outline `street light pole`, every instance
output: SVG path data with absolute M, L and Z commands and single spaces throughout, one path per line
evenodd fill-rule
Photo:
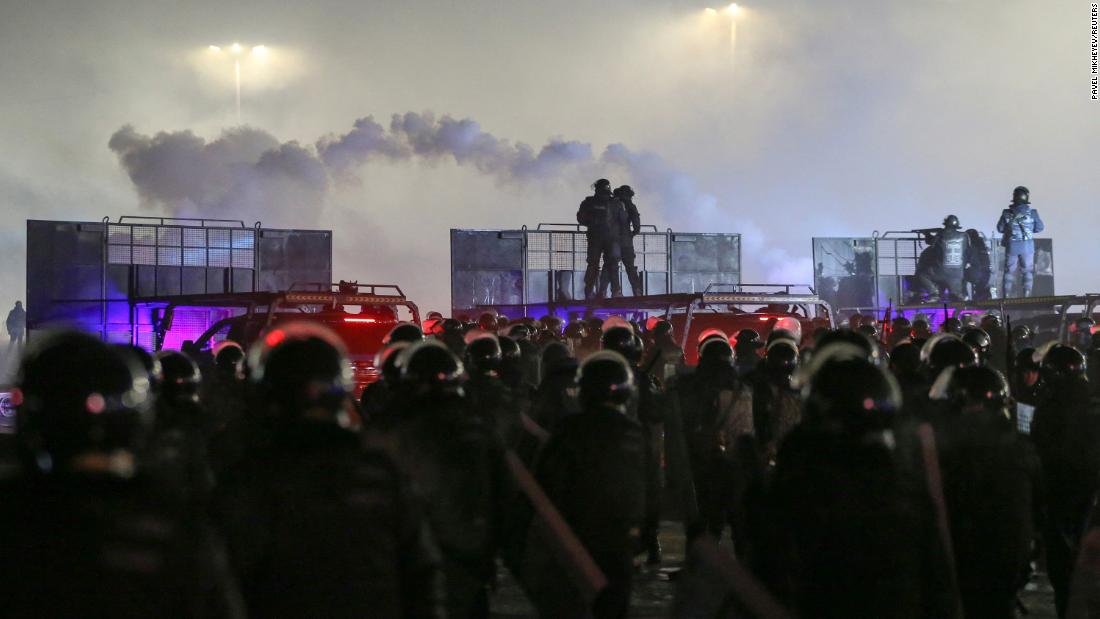
M 235 42 L 228 49 L 233 56 L 234 60 L 235 91 L 236 115 L 238 127 L 242 124 L 241 99 L 241 55 L 243 48 L 239 43 Z M 251 48 L 251 54 L 258 60 L 263 61 L 268 51 L 265 45 L 259 45 Z M 223 51 L 221 47 L 214 45 L 210 45 L 209 50 L 216 54 L 221 54 Z
M 239 127 L 241 124 L 241 80 L 240 61 L 239 56 L 235 58 L 235 70 L 236 92 L 236 103 L 237 123 Z
M 731 3 L 726 9 L 730 22 L 730 57 L 731 71 L 735 63 L 736 51 L 737 18 L 740 9 L 736 3 Z

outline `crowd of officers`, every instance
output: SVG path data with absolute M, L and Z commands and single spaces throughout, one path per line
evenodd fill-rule
M 1100 570 L 1088 572 L 1090 533 L 1100 463 L 1096 382 L 1086 367 L 1100 368 L 1100 340 L 1083 324 L 1074 341 L 1031 348 L 1026 331 L 1007 332 L 996 315 L 970 327 L 950 318 L 935 335 L 926 322 L 853 317 L 844 328 L 802 333 L 796 320 L 768 333 L 705 331 L 697 341 L 699 364 L 689 369 L 670 322 L 655 319 L 644 327 L 619 319 L 510 321 L 490 315 L 470 324 L 432 314 L 423 326 L 396 326 L 375 362 L 382 375 L 354 401 L 350 361 L 338 336 L 317 323 L 290 323 L 271 329 L 247 350 L 223 342 L 206 361 L 168 350 L 155 356 L 71 330 L 41 334 L 26 349 L 18 380 L 17 467 L 7 475 L 0 512 L 0 603 L 9 617 L 488 617 L 499 564 L 511 570 L 542 617 L 627 617 L 634 574 L 664 561 L 657 535 L 661 516 L 679 518 L 693 552 L 729 534 L 741 581 L 720 583 L 717 597 L 694 594 L 690 552 L 674 611 L 678 616 L 744 616 L 764 598 L 800 617 L 1015 617 L 1018 594 L 1038 556 L 1044 557 L 1060 616 L 1089 601 Z M 1026 435 L 1017 404 L 1035 407 Z

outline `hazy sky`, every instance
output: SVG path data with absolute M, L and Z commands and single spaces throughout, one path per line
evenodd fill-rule
M 269 63 L 243 69 L 243 119 L 261 144 L 297 141 L 296 157 L 313 159 L 319 139 L 348 133 L 357 119 L 369 116 L 389 128 L 391 115 L 411 112 L 473 120 L 496 139 L 529 144 L 536 155 L 547 141 L 590 143 L 592 159 L 537 168 L 525 175 L 494 174 L 485 164 L 439 156 L 376 158 L 350 165 L 340 177 L 317 176 L 313 192 L 249 193 L 237 216 L 273 227 L 318 227 L 335 229 L 336 278 L 400 283 L 426 310 L 449 304 L 449 228 L 506 228 L 571 219 L 594 174 L 635 185 L 645 221 L 686 231 L 745 232 L 745 280 L 812 280 L 810 237 L 936 226 L 949 211 L 966 225 L 990 230 L 1016 184 L 1027 184 L 1055 242 L 1058 291 L 1100 290 L 1097 239 L 1089 233 L 1100 230 L 1100 102 L 1089 100 L 1089 3 L 1081 0 L 745 0 L 731 54 L 729 18 L 703 16 L 704 4 L 652 0 L 401 2 L 318 0 L 311 2 L 65 2 L 4 0 L 0 9 L 0 200 L 8 222 L 0 232 L 2 308 L 24 295 L 25 218 L 100 220 L 104 216 L 166 212 L 232 213 L 203 204 L 171 205 L 142 199 L 107 141 L 126 124 L 137 137 L 190 130 L 197 140 L 214 141 L 235 124 L 232 65 L 205 52 L 208 44 L 268 45 Z M 645 157 L 630 169 L 599 162 L 606 146 L 620 143 Z

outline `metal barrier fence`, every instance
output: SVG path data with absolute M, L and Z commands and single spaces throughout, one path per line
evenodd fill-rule
M 517 230 L 486 230 L 452 229 L 451 236 L 452 309 L 468 309 L 481 305 L 524 304 L 570 301 L 584 299 L 583 277 L 587 266 L 587 241 L 584 227 L 574 224 L 539 224 L 535 229 L 524 227 Z M 628 296 L 653 295 L 686 292 L 701 292 L 709 285 L 716 282 L 736 284 L 741 280 L 740 234 L 662 232 L 651 226 L 643 226 L 643 230 L 634 237 L 635 263 L 641 276 L 643 291 L 632 290 L 625 271 L 620 270 L 623 294 Z

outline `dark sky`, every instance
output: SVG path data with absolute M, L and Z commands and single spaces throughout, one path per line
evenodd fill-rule
M 314 226 L 336 229 L 337 278 L 400 282 L 427 310 L 447 306 L 449 227 L 513 227 L 545 221 L 570 221 L 594 174 L 650 189 L 637 195 L 646 220 L 680 230 L 745 232 L 745 280 L 811 280 L 810 237 L 934 226 L 952 212 L 968 227 L 991 229 L 1016 184 L 1027 184 L 1056 242 L 1057 284 L 1062 293 L 1100 289 L 1094 231 L 1100 229 L 1098 158 L 1100 102 L 1089 100 L 1089 3 L 1080 0 L 746 1 L 736 23 L 736 44 L 731 52 L 728 16 L 704 17 L 705 4 L 649 0 L 402 2 L 319 0 L 311 2 L 66 2 L 6 0 L 0 7 L 0 199 L 10 222 L 0 233 L 0 250 L 12 257 L 0 275 L 3 307 L 23 295 L 24 218 L 98 219 L 136 213 L 207 212 L 211 207 L 142 200 L 107 141 L 125 124 L 141 135 L 188 130 L 208 142 L 235 125 L 232 66 L 205 50 L 211 44 L 268 45 L 269 63 L 243 69 L 243 122 L 280 142 L 297 141 L 309 157 L 321 137 L 349 131 L 356 119 L 370 115 L 387 127 L 392 113 L 424 112 L 476 120 L 485 133 L 538 150 L 551 139 L 589 143 L 595 158 L 515 179 L 443 157 L 371 161 L 336 179 L 301 203 L 248 201 L 235 216 L 275 227 Z M 614 142 L 661 160 L 629 168 L 599 163 L 600 152 Z

